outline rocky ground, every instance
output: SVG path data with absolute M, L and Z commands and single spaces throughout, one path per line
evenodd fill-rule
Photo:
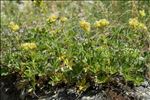
M 75 90 L 73 86 L 71 87 L 63 86 L 56 87 L 51 91 L 45 90 L 45 95 L 39 94 L 36 90 L 35 94 L 30 95 L 25 92 L 25 90 L 17 90 L 17 88 L 15 86 L 17 80 L 15 75 L 11 75 L 6 78 L 1 77 L 1 84 L 0 88 L 1 92 L 1 100 L 150 100 L 150 83 L 147 81 L 143 82 L 142 86 L 134 87 L 132 83 L 128 82 L 127 84 L 121 76 L 114 77 L 110 82 L 104 85 L 92 85 L 84 92 L 80 94 L 78 94 Z
M 143 85 L 135 88 L 137 96 L 142 100 L 150 100 L 150 82 L 149 84 L 146 80 L 144 83 L 143 81 Z
M 146 80 L 141 86 L 135 87 L 130 86 L 122 84 L 123 83 L 117 84 L 119 83 L 110 83 L 103 87 L 104 86 L 97 86 L 94 88 L 92 87 L 90 88 L 86 91 L 80 95 L 77 95 L 74 91 L 73 89 L 67 89 L 67 90 L 63 88 L 58 90 L 55 94 L 49 97 L 42 97 L 38 99 L 41 100 L 150 100 L 150 85 Z

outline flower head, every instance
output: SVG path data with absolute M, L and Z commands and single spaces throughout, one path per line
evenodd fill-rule
M 61 17 L 60 20 L 61 22 L 65 22 L 69 19 L 66 17 Z
M 109 21 L 105 19 L 100 19 L 102 20 L 96 21 L 94 25 L 98 28 L 104 27 L 109 25 Z
M 10 22 L 9 26 L 13 32 L 15 32 L 19 30 L 19 26 L 13 22 Z
M 139 13 L 141 17 L 147 16 L 146 15 L 146 14 L 144 10 L 140 10 Z
M 137 28 L 139 24 L 139 20 L 138 22 L 137 18 L 130 18 L 129 21 L 129 25 L 134 28 Z
M 21 43 L 21 48 L 24 50 L 31 50 L 37 48 L 37 47 L 35 43 L 23 43 L 22 45 Z
M 85 31 L 88 31 L 89 32 L 91 27 L 89 22 L 87 22 L 85 20 L 78 22 L 80 23 L 80 27 Z
M 139 29 L 147 30 L 147 26 L 146 28 L 145 24 L 141 23 L 139 23 L 139 27 L 138 25 Z
M 95 27 L 101 27 L 99 20 L 98 22 L 97 20 L 94 24 Z
M 130 18 L 129 21 L 130 28 L 131 27 L 135 29 L 142 30 L 147 30 L 147 29 L 146 25 L 140 22 L 139 22 L 137 18 Z
M 56 21 L 58 17 L 59 16 L 54 15 L 50 16 L 47 20 L 48 22 L 52 22 L 51 23 Z

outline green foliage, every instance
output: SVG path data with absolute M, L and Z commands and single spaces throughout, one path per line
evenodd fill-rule
M 27 81 L 31 83 L 28 90 L 35 90 L 35 85 L 39 84 L 35 77 L 45 77 L 45 79 L 49 78 L 49 84 L 54 86 L 62 83 L 71 84 L 76 83 L 77 88 L 79 91 L 85 91 L 89 87 L 89 83 L 86 79 L 86 77 L 90 77 L 96 84 L 105 83 L 109 81 L 112 75 L 118 73 L 122 75 L 128 81 L 133 81 L 135 85 L 139 85 L 144 79 L 144 66 L 148 63 L 149 55 L 148 47 L 149 39 L 148 30 L 137 30 L 133 29 L 128 26 L 128 20 L 127 15 L 129 15 L 130 9 L 126 8 L 127 12 L 118 10 L 120 9 L 118 8 L 110 10 L 111 8 L 107 9 L 107 5 L 112 6 L 110 2 L 96 1 L 90 6 L 90 3 L 86 2 L 73 2 L 75 3 L 68 2 L 64 3 L 60 2 L 55 2 L 58 11 L 63 11 L 56 15 L 57 19 L 51 18 L 51 22 L 48 21 L 49 15 L 54 13 L 47 13 L 51 11 L 45 8 L 51 7 L 41 0 L 39 2 L 36 0 L 35 2 L 30 4 L 26 4 L 27 8 L 31 10 L 27 11 L 18 11 L 15 3 L 11 4 L 8 2 L 3 2 L 4 6 L 1 13 L 3 13 L 2 18 L 2 25 L 1 32 L 2 30 L 1 51 L 2 54 L 1 59 L 1 75 L 5 75 L 11 73 L 16 72 L 20 73 L 22 79 L 20 83 Z M 84 18 L 91 23 L 91 30 L 88 32 L 84 31 L 80 26 L 79 22 L 82 17 L 86 17 Z M 105 27 L 99 28 L 94 27 L 94 22 L 102 18 L 106 18 L 110 21 L 109 25 Z M 18 23 L 20 30 L 15 32 L 11 30 L 8 26 L 11 21 Z M 138 16 L 141 21 L 147 25 L 148 21 L 149 12 L 146 11 L 147 15 L 145 19 Z M 65 15 L 69 19 L 65 22 L 61 22 L 61 17 Z M 109 13 L 109 9 L 111 13 L 117 10 L 116 9 L 120 12 L 117 15 Z M 12 9 L 18 13 L 14 15 L 10 10 Z M 125 14 L 120 17 L 120 20 L 118 16 L 123 12 Z M 25 14 L 30 11 L 28 16 Z M 76 12 L 80 14 L 77 17 Z M 70 4 L 70 6 L 64 6 Z M 5 11 L 5 7 L 8 7 Z M 98 7 L 102 8 L 104 9 L 99 9 Z M 145 10 L 149 10 L 146 7 Z M 6 19 L 6 16 L 10 18 Z

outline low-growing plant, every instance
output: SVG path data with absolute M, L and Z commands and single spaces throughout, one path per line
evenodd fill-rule
M 70 85 L 75 83 L 78 91 L 79 92 L 85 91 L 89 87 L 90 83 L 87 79 L 88 78 L 95 82 L 95 84 L 99 84 L 109 82 L 113 75 L 118 74 L 123 76 L 126 81 L 132 81 L 135 85 L 139 85 L 143 82 L 144 78 L 144 69 L 149 57 L 149 51 L 144 51 L 143 53 L 143 48 L 146 47 L 149 42 L 148 29 L 144 22 L 140 22 L 137 18 L 133 18 L 126 22 L 124 27 L 115 27 L 111 24 L 111 20 L 102 18 L 91 21 L 78 19 L 78 22 L 72 18 L 54 14 L 48 17 L 44 20 L 43 25 L 26 29 L 24 31 L 21 35 L 21 25 L 17 24 L 17 22 L 11 22 L 7 27 L 11 33 L 9 36 L 2 35 L 3 40 L 1 40 L 5 45 L 2 44 L 2 47 L 8 46 L 8 49 L 4 52 L 1 64 L 2 66 L 1 71 L 1 75 L 4 75 L 15 72 L 18 72 L 21 77 L 20 83 L 28 83 L 28 88 L 29 92 L 36 90 L 36 86 L 41 86 L 41 83 L 37 80 L 37 76 L 44 80 L 47 80 L 50 85 L 55 86 L 59 84 L 64 83 Z M 145 16 L 145 12 L 140 10 L 140 14 L 143 18 Z M 38 2 L 34 2 L 36 6 L 40 6 L 42 1 Z M 4 43 L 6 41 L 10 41 L 10 43 Z M 71 23 L 76 23 L 76 26 L 75 26 Z

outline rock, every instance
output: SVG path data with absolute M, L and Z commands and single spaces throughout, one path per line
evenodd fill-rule
M 137 96 L 143 100 L 150 100 L 150 84 L 146 81 L 144 82 L 143 83 L 141 86 L 135 88 Z

